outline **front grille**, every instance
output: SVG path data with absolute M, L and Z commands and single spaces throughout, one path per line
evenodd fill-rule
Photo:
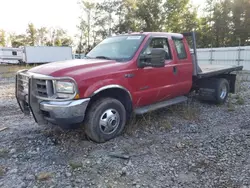
M 46 83 L 46 80 L 36 80 L 36 87 L 37 95 L 41 97 L 46 97 L 47 99 L 48 95 Z
M 26 102 L 28 99 L 27 100 L 30 91 L 31 95 L 41 100 L 64 100 L 73 99 L 74 96 L 72 94 L 72 98 L 68 97 L 59 97 L 55 90 L 55 86 L 56 79 L 53 79 L 53 77 L 38 74 L 29 72 L 27 71 L 23 71 L 18 73 L 16 79 L 17 77 L 16 93 L 17 97 L 21 98 L 25 98 Z
M 37 96 L 45 98 L 49 98 L 53 96 L 54 94 L 53 86 L 53 82 L 51 80 L 39 79 L 35 79 L 36 91 Z
M 32 84 L 33 82 L 31 90 L 37 97 L 47 98 L 51 98 L 54 96 L 53 81 L 51 80 L 45 79 L 47 78 L 41 79 L 42 78 L 36 79 L 34 77 Z M 26 95 L 28 94 L 29 90 L 29 84 L 30 74 L 20 73 L 17 75 L 17 86 L 18 92 L 23 94 Z

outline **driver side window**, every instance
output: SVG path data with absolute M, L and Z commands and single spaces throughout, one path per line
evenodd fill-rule
M 150 54 L 152 49 L 155 48 L 162 48 L 164 49 L 166 53 L 165 55 L 165 59 L 168 60 L 172 59 L 172 58 L 169 46 L 168 39 L 166 38 L 153 38 L 143 53 L 143 54 L 147 55 L 145 54 Z

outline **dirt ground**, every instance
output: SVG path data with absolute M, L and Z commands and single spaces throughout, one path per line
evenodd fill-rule
M 200 102 L 193 97 L 187 103 L 160 110 L 143 116 L 138 116 L 130 123 L 122 136 L 103 144 L 96 144 L 86 139 L 83 129 L 73 130 L 62 130 L 58 127 L 46 126 L 38 126 L 31 117 L 23 115 L 17 105 L 14 94 L 14 78 L 5 79 L 1 77 L 0 82 L 0 128 L 8 128 L 0 132 L 0 188 L 25 188 L 56 187 L 60 188 L 83 187 L 110 188 L 137 187 L 160 188 L 170 187 L 176 188 L 180 187 L 187 188 L 191 187 L 214 188 L 246 188 L 250 186 L 250 83 L 245 80 L 238 82 L 238 93 L 230 96 L 226 104 L 219 106 Z

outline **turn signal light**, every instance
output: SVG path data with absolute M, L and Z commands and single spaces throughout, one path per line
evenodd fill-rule
M 75 98 L 73 99 L 79 99 L 80 98 L 79 94 L 76 94 Z

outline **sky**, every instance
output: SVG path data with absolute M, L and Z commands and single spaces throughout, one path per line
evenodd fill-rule
M 24 33 L 27 27 L 28 23 L 33 23 L 37 27 L 43 27 L 41 26 L 50 27 L 59 27 L 67 30 L 69 35 L 73 37 L 77 32 L 76 26 L 79 22 L 79 17 L 82 14 L 78 4 L 77 5 L 78 0 L 0 0 L 1 9 L 0 14 L 0 29 L 3 29 L 8 32 Z M 195 5 L 202 5 L 206 0 L 192 0 Z M 100 1 L 96 0 L 94 1 Z

